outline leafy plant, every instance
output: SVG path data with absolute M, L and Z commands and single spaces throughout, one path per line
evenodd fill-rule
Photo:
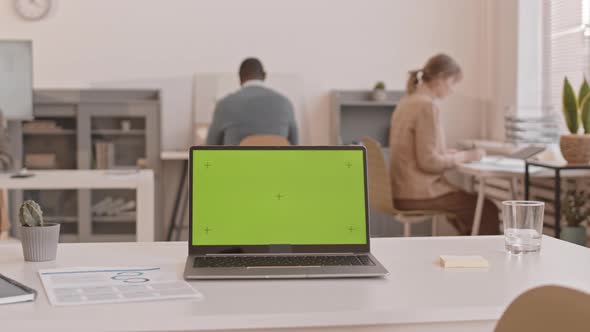
M 385 83 L 381 81 L 380 81 L 376 83 L 374 87 L 374 90 L 385 90 L 386 88 Z
M 564 81 L 562 101 L 563 105 L 563 112 L 566 124 L 570 133 L 577 134 L 580 126 L 580 119 L 583 126 L 585 134 L 590 134 L 590 86 L 585 77 L 578 93 L 578 97 L 577 98 L 572 86 L 566 76 Z
M 579 106 L 581 119 L 585 134 L 590 134 L 590 87 L 588 83 L 584 77 L 584 81 L 580 89 L 579 98 Z
M 579 127 L 578 104 L 575 93 L 567 77 L 564 79 L 563 96 L 563 110 L 565 121 L 570 133 L 575 134 L 578 132 Z
M 590 87 L 585 77 L 584 78 L 584 79 L 581 86 L 580 87 L 578 95 L 578 107 L 581 107 L 583 101 L 590 91 Z
M 44 226 L 43 213 L 41 208 L 36 202 L 31 200 L 27 200 L 21 204 L 19 211 L 19 219 L 22 226 L 31 227 L 35 227 Z
M 571 190 L 567 192 L 565 197 L 562 203 L 564 215 L 566 219 L 568 226 L 575 227 L 580 226 L 580 224 L 586 221 L 590 218 L 590 207 L 588 203 L 590 202 L 590 195 L 582 191 Z

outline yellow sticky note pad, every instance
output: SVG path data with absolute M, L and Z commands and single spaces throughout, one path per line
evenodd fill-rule
M 473 256 L 451 255 L 441 255 L 440 258 L 441 265 L 445 268 L 488 268 L 489 264 L 487 260 L 481 256 Z

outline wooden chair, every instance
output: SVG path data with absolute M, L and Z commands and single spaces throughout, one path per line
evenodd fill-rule
M 286 146 L 290 145 L 289 141 L 284 137 L 276 135 L 252 135 L 248 136 L 241 140 L 240 146 Z
M 540 332 L 553 332 L 557 331 L 580 332 L 590 330 L 590 294 L 568 288 L 557 286 L 541 286 L 527 291 L 519 296 L 509 305 L 496 326 L 495 332 L 529 331 Z
M 8 238 L 8 234 L 10 229 L 10 223 L 8 213 L 8 194 L 6 189 L 0 189 L 0 240 L 4 240 L 4 239 Z
M 436 235 L 437 231 L 437 222 L 446 216 L 445 212 L 435 211 L 411 210 L 399 210 L 395 208 L 393 196 L 392 184 L 382 151 L 379 143 L 372 138 L 366 137 L 361 140 L 367 151 L 369 200 L 369 206 L 373 209 L 392 216 L 404 225 L 404 237 L 411 236 L 411 225 L 414 223 L 432 221 L 432 235 Z

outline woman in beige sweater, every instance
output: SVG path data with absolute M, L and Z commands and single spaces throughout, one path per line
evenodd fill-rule
M 392 182 L 396 208 L 403 210 L 434 210 L 447 212 L 457 216 L 452 225 L 463 235 L 470 234 L 476 203 L 476 196 L 465 192 L 451 185 L 444 176 L 445 172 L 454 168 L 461 163 L 479 160 L 485 154 L 480 150 L 458 151 L 448 149 L 446 146 L 437 102 L 453 93 L 453 88 L 462 78 L 462 72 L 457 63 L 447 55 L 439 54 L 429 59 L 423 69 L 411 71 L 407 86 L 406 96 L 402 98 L 392 115 L 390 131 L 391 165 Z M 499 234 L 498 209 L 491 201 L 486 200 L 484 204 L 480 234 Z

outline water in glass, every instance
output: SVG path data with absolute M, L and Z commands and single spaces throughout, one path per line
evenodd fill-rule
M 509 253 L 518 255 L 522 254 L 539 252 L 541 248 L 541 240 L 543 224 L 544 206 L 544 202 L 528 201 L 506 201 L 502 203 L 503 207 L 503 217 L 505 240 L 505 245 L 506 249 Z

